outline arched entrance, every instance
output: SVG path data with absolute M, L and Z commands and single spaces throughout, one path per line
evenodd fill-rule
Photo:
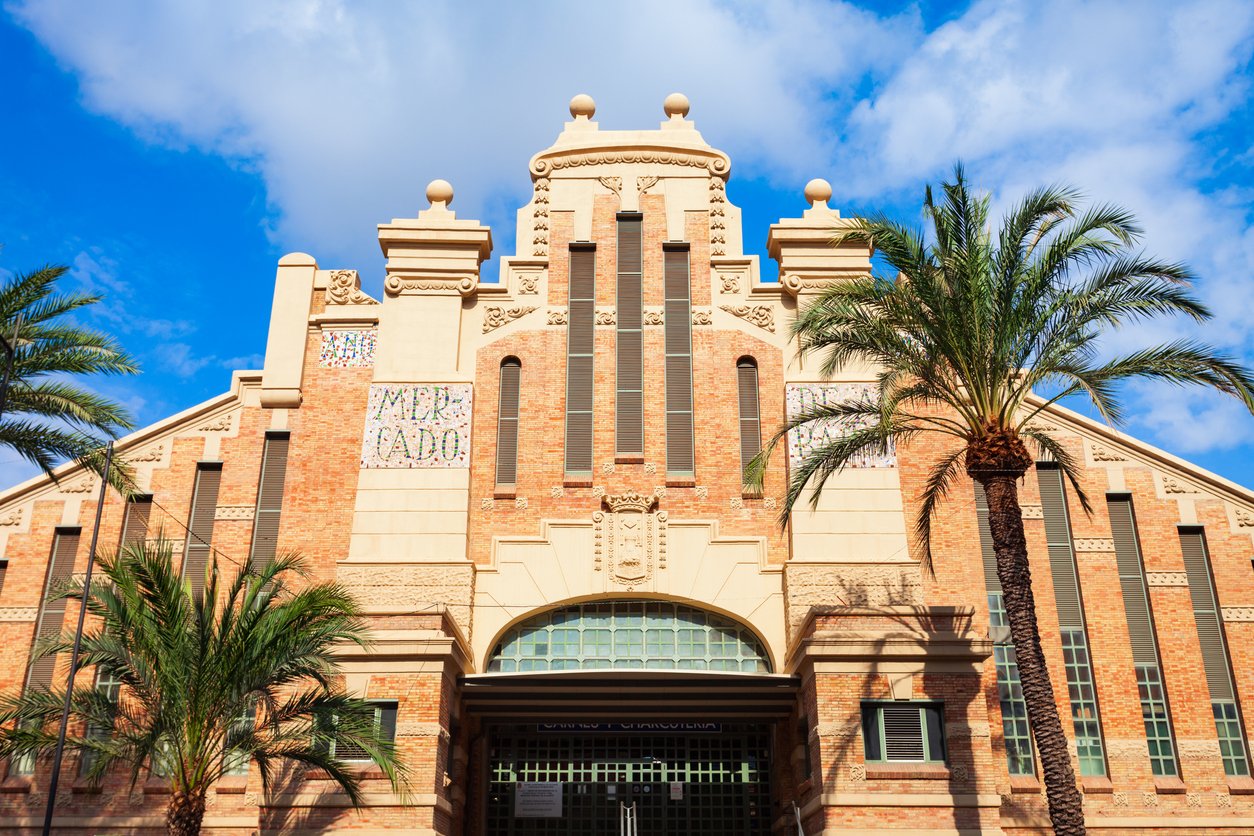
M 620 833 L 620 818 L 633 812 L 639 834 L 763 834 L 770 833 L 773 724 L 793 710 L 797 685 L 795 678 L 775 675 L 761 639 L 751 628 L 723 615 L 672 601 L 629 599 L 580 603 L 536 614 L 505 629 L 486 661 L 487 673 L 463 678 L 463 707 L 481 731 L 475 755 L 478 784 L 474 806 L 480 817 L 478 831 L 492 836 L 571 833 Z

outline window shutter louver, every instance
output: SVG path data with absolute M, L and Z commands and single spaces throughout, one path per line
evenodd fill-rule
M 887 761 L 925 761 L 925 752 L 921 711 L 917 705 L 886 705 L 881 707 L 884 736 L 884 756 Z
M 616 454 L 627 456 L 642 456 L 644 448 L 643 434 L 642 279 L 642 219 L 639 215 L 619 214 L 618 219 L 618 270 L 616 290 Z
M 203 595 L 206 568 L 209 563 L 215 514 L 221 478 L 221 465 L 217 463 L 198 463 L 188 524 L 189 534 L 186 542 L 182 577 L 190 583 L 193 594 L 197 600 Z
M 1038 477 L 1048 549 L 1060 627 L 1064 629 L 1083 629 L 1084 623 L 1065 498 L 1062 473 L 1059 469 L 1050 467 L 1038 467 Z
M 758 370 L 753 360 L 746 358 L 737 362 L 738 407 L 739 405 L 741 466 L 742 480 L 744 470 L 761 449 L 760 413 L 758 381 Z
M 80 540 L 81 529 L 76 528 L 58 528 L 55 532 L 35 636 L 36 643 L 41 639 L 58 635 L 63 628 L 66 609 L 66 600 L 49 601 L 48 596 L 71 577 Z M 51 686 L 56 662 L 56 655 L 47 655 L 33 662 L 28 672 L 27 687 L 38 687 L 47 688 Z
M 664 316 L 667 474 L 690 478 L 695 473 L 693 427 L 691 308 L 688 244 L 680 245 L 666 245 L 664 251 Z
M 286 432 L 268 432 L 265 438 L 257 504 L 255 513 L 254 530 L 249 564 L 254 568 L 260 568 L 273 561 L 276 555 L 284 492 L 285 479 L 291 436 Z
M 501 363 L 500 372 L 496 473 L 496 481 L 498 489 L 512 490 L 516 483 L 517 473 L 518 435 L 521 363 L 513 358 L 508 358 Z
M 1136 532 L 1131 501 L 1127 498 L 1107 496 L 1108 508 L 1122 593 L 1129 630 L 1134 663 L 1158 666 L 1158 657 L 1138 540 Z
M 1203 534 L 1195 530 L 1181 529 L 1179 533 L 1187 578 L 1202 653 L 1204 669 L 1212 701 L 1230 701 L 1235 699 L 1235 692 L 1230 674 L 1228 654 L 1208 562 Z
M 570 252 L 570 278 L 568 332 L 567 397 L 565 469 L 568 475 L 590 478 L 592 470 L 594 363 L 595 247 L 591 245 L 572 245 Z
M 141 544 L 146 540 L 151 512 L 153 499 L 151 495 L 133 497 L 127 501 L 121 541 L 123 547 Z

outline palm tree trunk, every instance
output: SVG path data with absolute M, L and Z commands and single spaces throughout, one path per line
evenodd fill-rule
M 167 811 L 167 835 L 172 836 L 199 836 L 205 811 L 205 798 L 203 792 L 198 794 L 177 789 L 172 792 Z
M 989 510 L 989 525 L 994 548 L 998 576 L 1002 590 L 1029 720 L 1040 758 L 1051 822 L 1057 836 L 1083 836 L 1085 829 L 1083 807 L 1040 641 L 1024 532 L 1015 478 L 1012 474 L 999 474 L 980 479 L 985 491 Z

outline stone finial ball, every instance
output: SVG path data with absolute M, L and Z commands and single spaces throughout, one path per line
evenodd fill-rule
M 668 95 L 664 101 L 664 112 L 669 117 L 677 115 L 684 118 L 689 112 L 690 107 L 689 100 L 684 94 L 676 92 Z
M 809 180 L 804 189 L 804 195 L 807 201 L 812 204 L 819 203 L 825 203 L 832 197 L 832 188 L 830 184 L 827 180 L 820 178 Z
M 448 181 L 441 179 L 437 179 L 430 182 L 426 189 L 426 196 L 431 204 L 441 202 L 447 205 L 451 203 L 454 194 L 452 185 Z
M 582 116 L 591 119 L 595 113 L 595 100 L 589 95 L 581 93 L 575 96 L 570 100 L 569 109 L 572 117 L 577 118 Z

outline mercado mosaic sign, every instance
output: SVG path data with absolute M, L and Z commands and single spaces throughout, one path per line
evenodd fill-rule
M 856 402 L 875 396 L 878 387 L 873 384 L 857 383 L 838 383 L 834 384 L 787 384 L 786 389 L 786 406 L 789 419 L 817 406 Z M 790 465 L 795 469 L 807 455 L 855 429 L 870 425 L 871 419 L 831 419 L 814 421 L 794 429 L 789 434 L 788 444 Z M 897 467 L 895 445 L 890 445 L 887 455 L 869 453 L 854 457 L 847 466 L 853 468 L 878 468 Z
M 370 387 L 361 462 L 362 468 L 465 468 L 469 467 L 473 385 L 467 384 L 374 384 Z

